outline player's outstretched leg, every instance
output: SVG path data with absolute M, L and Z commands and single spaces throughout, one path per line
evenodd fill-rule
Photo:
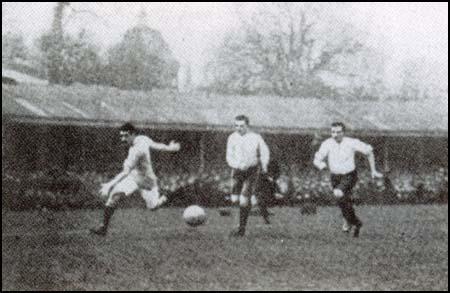
M 351 199 L 349 199 L 347 204 L 348 218 L 350 219 L 349 223 L 356 228 L 354 229 L 353 234 L 353 235 L 355 238 L 359 237 L 360 231 L 362 226 L 362 222 L 361 221 L 356 215 Z
M 339 206 L 342 212 L 342 214 L 345 220 L 350 226 L 354 226 L 355 227 L 353 236 L 356 237 L 354 238 L 359 237 L 361 226 L 362 228 L 362 223 L 356 215 L 352 204 L 351 201 L 350 197 L 346 196 L 339 200 Z
M 232 185 L 231 192 L 230 196 L 231 206 L 238 206 L 239 204 L 240 194 L 242 190 L 243 186 L 243 184 L 242 180 L 238 180 L 234 178 L 232 180 Z
M 98 227 L 90 229 L 90 232 L 97 235 L 104 236 L 108 233 L 107 232 L 113 213 L 114 214 L 117 201 L 125 194 L 118 193 L 120 194 L 115 194 L 109 197 L 109 198 L 105 206 L 103 220 L 103 224 Z
M 362 222 L 358 219 L 358 222 L 355 224 L 355 228 L 353 236 L 356 238 L 359 237 L 361 227 L 363 226 Z
M 142 189 L 141 194 L 146 203 L 147 208 L 151 210 L 155 210 L 157 209 L 166 203 L 168 199 L 165 195 L 161 196 L 160 197 L 159 189 L 156 187 L 150 190 L 143 190 Z
M 230 235 L 232 237 L 242 237 L 245 235 L 246 227 L 248 220 L 249 215 L 251 208 L 251 206 L 249 202 L 249 198 L 247 196 L 241 195 L 240 198 L 240 204 L 239 223 L 239 227 L 237 231 L 233 231 Z
M 111 218 L 115 210 L 115 207 L 106 206 L 104 210 L 104 216 L 103 223 L 101 226 L 94 228 L 90 229 L 91 233 L 102 236 L 105 236 L 107 233 L 108 228 L 110 221 Z

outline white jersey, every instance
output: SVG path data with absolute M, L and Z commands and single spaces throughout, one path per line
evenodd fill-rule
M 347 174 L 355 170 L 355 153 L 360 152 L 366 155 L 373 151 L 372 146 L 363 142 L 358 139 L 348 137 L 344 137 L 341 143 L 336 142 L 335 138 L 330 138 L 324 141 L 321 145 L 317 153 L 315 154 L 314 163 L 317 166 L 321 164 L 327 157 L 328 160 L 328 166 L 332 174 Z
M 158 188 L 157 179 L 152 166 L 150 151 L 150 146 L 154 143 L 149 137 L 141 135 L 135 138 L 132 145 L 129 150 L 128 155 L 123 165 L 122 177 L 114 183 L 113 188 L 109 194 L 109 197 L 106 204 L 108 206 L 113 206 L 118 199 L 113 195 L 120 194 L 124 194 L 128 196 L 139 190 L 146 203 L 148 208 L 154 208 L 161 204 Z
M 151 160 L 150 147 L 153 141 L 149 137 L 142 135 L 135 137 L 132 145 L 129 150 L 128 155 L 123 165 L 124 172 L 128 173 L 137 179 L 142 179 L 146 178 L 153 179 L 157 179 L 153 169 Z
M 244 135 L 241 135 L 237 132 L 233 132 L 229 137 L 227 143 L 227 149 L 226 158 L 228 165 L 232 168 L 236 169 L 245 170 L 251 167 L 259 165 L 258 158 L 261 162 L 262 166 L 267 167 L 269 162 L 270 156 L 270 152 L 268 147 L 261 135 L 253 132 L 249 132 Z

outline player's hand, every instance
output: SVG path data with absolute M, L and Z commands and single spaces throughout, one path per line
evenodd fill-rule
M 344 194 L 342 190 L 338 189 L 334 189 L 333 191 L 333 195 L 337 198 L 340 198 L 344 196 Z
M 327 168 L 327 164 L 323 162 L 320 162 L 320 164 L 315 164 L 316 168 L 320 171 L 322 171 L 326 169 Z
M 169 144 L 169 149 L 172 151 L 179 151 L 181 147 L 180 144 L 174 141 L 171 141 Z
M 107 197 L 109 195 L 112 185 L 108 183 L 103 183 L 105 184 L 101 184 L 101 187 L 99 192 L 102 197 Z
M 377 171 L 373 171 L 372 173 L 371 171 L 371 175 L 372 179 L 381 178 L 385 177 L 384 176 L 383 174 Z

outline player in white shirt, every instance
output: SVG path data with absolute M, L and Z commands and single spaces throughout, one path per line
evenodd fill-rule
M 127 143 L 130 147 L 127 157 L 123 165 L 123 170 L 110 181 L 102 185 L 100 193 L 103 197 L 108 197 L 105 205 L 103 225 L 97 228 L 91 229 L 92 233 L 100 235 L 106 235 L 110 220 L 115 210 L 117 202 L 122 198 L 130 195 L 139 190 L 141 195 L 145 201 L 148 208 L 153 210 L 157 208 L 167 201 L 166 196 L 160 196 L 157 179 L 153 169 L 151 160 L 150 149 L 164 151 L 174 152 L 180 149 L 180 144 L 173 141 L 168 145 L 155 142 L 148 137 L 143 135 L 138 135 L 136 130 L 131 123 L 126 123 L 121 127 L 119 132 L 121 141 Z
M 345 230 L 349 230 L 351 226 L 355 226 L 354 237 L 358 237 L 362 224 L 356 215 L 352 204 L 351 197 L 352 190 L 357 181 L 357 175 L 355 163 L 355 157 L 356 151 L 366 155 L 369 162 L 372 178 L 380 178 L 384 176 L 376 170 L 374 154 L 372 146 L 357 139 L 345 136 L 345 125 L 340 122 L 332 123 L 331 132 L 331 137 L 323 142 L 320 147 L 314 158 L 314 165 L 320 170 L 324 170 L 328 165 L 331 175 L 331 181 L 334 195 L 338 200 L 338 204 L 342 212 L 345 222 L 343 228 Z M 324 163 L 325 159 L 327 159 L 327 163 Z
M 268 170 L 268 166 L 270 158 L 270 152 L 268 147 L 261 135 L 253 132 L 249 130 L 249 118 L 243 115 L 240 115 L 235 118 L 235 127 L 236 131 L 229 136 L 227 143 L 226 160 L 228 164 L 232 169 L 233 189 L 232 200 L 239 196 L 240 214 L 239 229 L 231 236 L 244 236 L 249 213 L 251 208 L 249 197 L 255 193 L 256 187 L 260 174 L 266 174 Z M 264 210 L 261 215 L 266 216 L 267 214 Z M 264 209 L 264 205 L 259 207 Z M 264 219 L 268 222 L 267 218 Z

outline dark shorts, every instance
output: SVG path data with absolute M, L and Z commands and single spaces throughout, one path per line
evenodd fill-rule
M 232 192 L 234 194 L 241 194 L 247 196 L 251 196 L 255 191 L 259 176 L 260 172 L 258 165 L 245 170 L 234 169 L 232 177 L 234 181 Z
M 339 189 L 344 192 L 344 196 L 351 196 L 352 192 L 352 190 L 356 184 L 358 178 L 356 169 L 355 171 L 349 173 L 344 175 L 331 174 L 331 182 L 333 189 Z

